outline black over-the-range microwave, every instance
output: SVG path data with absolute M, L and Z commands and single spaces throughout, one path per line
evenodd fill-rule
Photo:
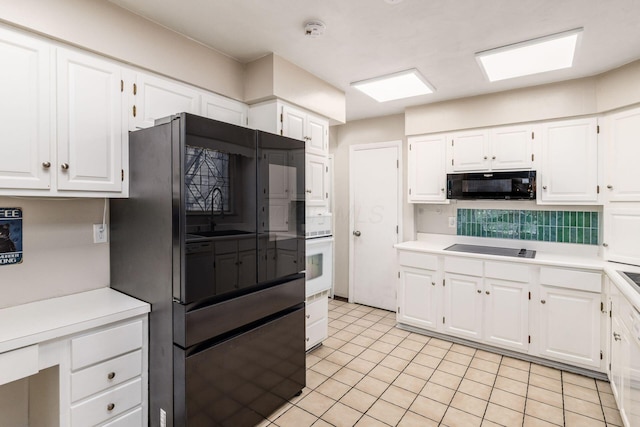
M 481 199 L 529 200 L 536 199 L 536 171 L 508 171 L 506 172 L 469 173 L 447 174 L 447 199 L 468 199 L 466 200 Z

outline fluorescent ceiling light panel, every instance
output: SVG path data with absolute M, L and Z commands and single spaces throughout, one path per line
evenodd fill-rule
M 582 32 L 582 28 L 523 42 L 499 48 L 476 53 L 476 59 L 491 82 L 567 68 L 573 65 L 575 49 Z
M 388 75 L 352 83 L 350 85 L 361 91 L 379 102 L 383 102 L 411 97 L 421 95 L 433 93 L 434 89 L 420 74 L 416 69 L 412 69 Z

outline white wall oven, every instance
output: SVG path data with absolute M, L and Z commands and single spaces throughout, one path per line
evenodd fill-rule
M 306 296 L 308 297 L 332 288 L 333 266 L 333 253 L 332 220 L 330 212 L 317 215 L 306 217 Z

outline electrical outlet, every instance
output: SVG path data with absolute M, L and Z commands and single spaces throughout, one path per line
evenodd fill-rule
M 456 226 L 456 218 L 455 216 L 452 216 L 448 217 L 448 226 L 451 228 L 455 228 Z
M 93 224 L 93 237 L 94 243 L 106 243 L 108 240 L 108 227 L 105 225 L 101 223 L 102 224 Z

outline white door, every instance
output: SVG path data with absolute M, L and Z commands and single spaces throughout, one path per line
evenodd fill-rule
M 51 115 L 50 100 L 51 89 L 50 80 L 50 50 L 47 44 L 19 34 L 0 29 L 0 55 L 2 62 L 0 69 L 0 91 L 2 98 L 0 105 L 0 128 L 2 132 L 0 145 L 0 188 L 48 189 L 50 185 L 50 176 L 49 169 L 54 162 L 50 148 L 54 140 L 50 132 Z
M 446 139 L 445 135 L 434 135 L 409 138 L 408 169 L 409 194 L 408 197 L 409 202 L 435 202 L 442 203 L 446 202 Z
M 399 162 L 402 144 L 398 141 L 389 143 L 365 144 L 350 147 L 350 201 L 351 215 L 350 270 L 349 297 L 350 301 L 392 311 L 396 310 L 396 295 L 397 271 L 393 267 L 397 253 L 393 246 L 399 241 L 399 221 L 401 209 L 400 173 Z
M 57 55 L 58 139 L 58 156 L 57 163 L 58 189 L 67 190 L 102 191 L 120 191 L 122 187 L 121 169 L 122 165 L 122 95 L 121 91 L 122 69 L 117 65 L 99 58 L 60 48 Z
M 440 296 L 438 289 L 436 275 L 437 273 L 433 271 L 409 268 L 403 268 L 400 273 L 400 284 L 398 290 L 398 307 L 397 318 L 399 322 L 427 329 L 437 330 L 437 319 Z
M 484 301 L 484 315 L 483 319 L 484 333 L 484 341 L 505 348 L 510 348 L 520 351 L 527 351 L 528 347 L 529 316 L 528 309 L 528 283 L 523 283 L 487 278 L 485 282 L 483 297 Z
M 533 156 L 532 145 L 534 134 L 531 126 L 515 126 L 513 127 L 503 127 L 492 129 L 490 134 L 491 148 L 491 170 L 531 169 L 533 162 Z
M 477 171 L 488 170 L 490 165 L 489 156 L 489 151 L 488 130 L 479 130 L 457 133 L 451 137 L 452 160 L 451 169 L 456 172 L 467 171 Z
M 483 307 L 482 290 L 482 277 L 461 275 L 449 273 L 445 273 L 444 292 L 445 295 L 444 302 L 443 330 L 447 333 L 458 336 L 475 340 L 480 340 L 482 331 L 482 311 Z
M 138 73 L 136 77 L 135 104 L 135 114 L 133 114 L 133 126 L 129 126 L 131 130 L 151 127 L 155 124 L 155 120 L 167 117 L 176 114 L 184 112 L 196 114 L 200 114 L 200 93 L 191 87 L 143 73 Z

